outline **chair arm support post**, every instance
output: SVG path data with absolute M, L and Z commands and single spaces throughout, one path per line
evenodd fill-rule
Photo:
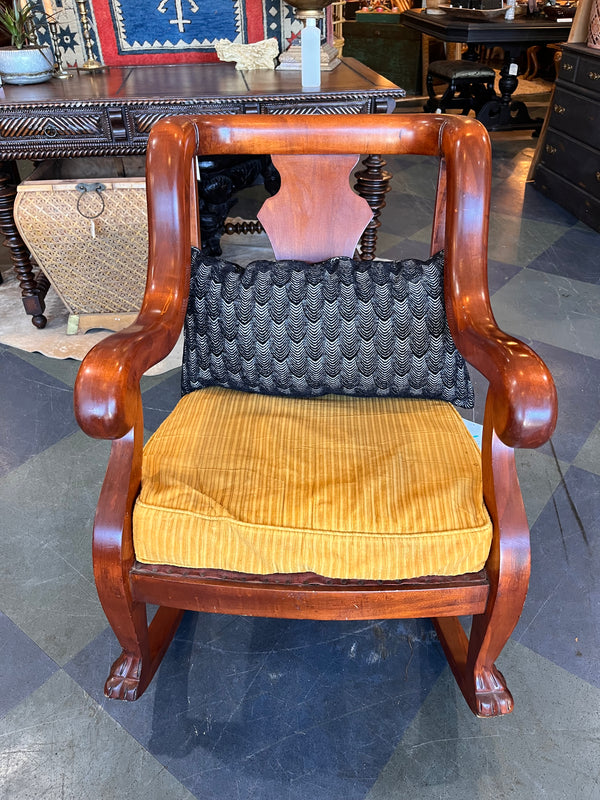
M 93 555 L 95 576 L 100 585 L 128 584 L 127 573 L 133 562 L 134 556 L 131 520 L 132 509 L 140 487 L 143 444 L 143 426 L 141 422 L 141 404 L 140 402 L 139 420 L 124 436 L 112 442 L 107 471 L 100 495 L 94 522 L 93 545 Z M 120 572 L 114 568 L 115 555 L 121 567 Z M 129 479 L 127 484 L 123 486 L 123 475 L 127 475 Z

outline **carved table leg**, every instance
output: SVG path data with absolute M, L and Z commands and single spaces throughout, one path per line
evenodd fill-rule
M 6 237 L 6 243 L 11 252 L 11 259 L 20 282 L 22 298 L 26 313 L 32 316 L 32 324 L 38 328 L 44 328 L 47 322 L 46 318 L 43 314 L 45 307 L 44 298 L 49 286 L 47 279 L 43 276 L 37 281 L 34 275 L 29 252 L 22 240 L 15 225 L 13 212 L 16 189 L 14 185 L 14 175 L 8 162 L 0 165 L 0 233 Z
M 519 47 L 512 48 L 505 44 L 505 60 L 501 71 L 498 86 L 500 93 L 500 97 L 489 100 L 477 112 L 476 117 L 489 131 L 534 129 L 534 135 L 538 134 L 544 119 L 531 117 L 524 102 L 520 101 L 513 101 L 512 97 L 518 86 L 518 59 L 520 51 Z
M 381 225 L 379 218 L 381 211 L 385 206 L 385 195 L 390 189 L 389 182 L 391 178 L 391 173 L 384 169 L 386 162 L 378 155 L 370 155 L 363 162 L 364 169 L 355 173 L 356 183 L 354 187 L 360 196 L 367 200 L 373 212 L 373 218 L 365 230 L 361 238 L 361 260 L 371 260 L 375 257 L 377 237 L 377 230 Z

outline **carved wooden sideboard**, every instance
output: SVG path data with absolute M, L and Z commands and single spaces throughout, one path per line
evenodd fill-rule
M 535 187 L 596 230 L 600 231 L 600 93 L 600 52 L 581 44 L 564 45 L 544 140 L 539 145 L 539 158 L 534 175 Z
M 13 209 L 17 179 L 15 160 L 144 154 L 150 128 L 159 119 L 172 114 L 290 114 L 391 113 L 403 90 L 354 59 L 348 58 L 331 72 L 323 72 L 320 90 L 301 90 L 300 72 L 261 70 L 240 72 L 231 64 L 216 64 L 111 68 L 96 74 L 76 73 L 71 79 L 27 86 L 3 86 L 0 90 L 0 232 L 5 236 L 20 283 L 25 310 L 37 328 L 46 325 L 44 297 L 49 286 L 44 276 L 34 276 L 29 253 L 15 227 Z M 383 171 L 384 161 L 374 154 L 366 159 L 364 169 L 357 173 L 357 188 L 374 210 L 375 218 L 362 245 L 374 251 L 379 212 L 383 206 L 389 175 Z

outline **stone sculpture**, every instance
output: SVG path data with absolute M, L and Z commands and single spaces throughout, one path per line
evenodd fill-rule
M 226 39 L 217 41 L 215 47 L 218 58 L 222 61 L 235 61 L 237 70 L 268 69 L 275 69 L 275 60 L 279 54 L 279 46 L 276 38 L 270 38 L 255 43 L 245 44 L 235 44 Z

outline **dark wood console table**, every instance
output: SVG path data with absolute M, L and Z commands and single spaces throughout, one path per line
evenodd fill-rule
M 150 128 L 158 120 L 168 115 L 189 113 L 292 114 L 390 113 L 406 92 L 354 59 L 347 58 L 333 71 L 323 73 L 320 90 L 302 90 L 299 71 L 239 71 L 230 63 L 167 66 L 113 67 L 97 74 L 75 73 L 71 79 L 26 86 L 3 86 L 0 90 L 0 232 L 5 236 L 21 287 L 24 306 L 36 328 L 46 325 L 44 297 L 49 286 L 44 276 L 35 278 L 28 250 L 21 239 L 14 223 L 13 208 L 18 179 L 14 162 L 19 159 L 30 160 L 144 154 Z M 383 205 L 389 174 L 384 172 L 385 162 L 376 154 L 365 160 L 365 169 L 357 174 L 357 186 L 374 210 L 375 218 L 362 245 L 374 253 L 378 217 Z
M 553 21 L 541 16 L 530 17 L 520 16 L 508 22 L 503 16 L 481 19 L 474 19 L 461 15 L 462 8 L 438 14 L 428 14 L 425 10 L 413 9 L 402 13 L 400 18 L 403 25 L 410 29 L 439 39 L 446 42 L 459 42 L 467 44 L 467 51 L 463 58 L 476 60 L 476 45 L 501 46 L 505 53 L 505 60 L 500 75 L 499 87 L 501 96 L 487 102 L 477 114 L 477 118 L 490 130 L 540 129 L 543 121 L 531 118 L 523 101 L 513 101 L 512 97 L 518 85 L 518 58 L 524 48 L 536 44 L 565 42 L 568 37 L 572 21 Z

